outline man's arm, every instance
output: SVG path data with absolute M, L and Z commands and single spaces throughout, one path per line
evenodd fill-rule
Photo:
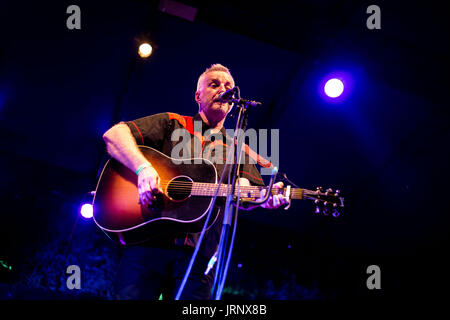
M 137 146 L 136 141 L 131 132 L 129 126 L 122 122 L 114 126 L 104 133 L 103 138 L 105 142 L 108 153 L 114 158 L 120 162 L 134 172 L 138 169 L 138 167 L 144 163 L 147 163 L 148 161 L 142 154 Z
M 144 205 L 150 205 L 155 198 L 153 194 L 161 191 L 160 178 L 158 174 L 149 161 L 142 154 L 139 149 L 128 125 L 122 122 L 114 126 L 104 133 L 103 138 L 105 142 L 108 153 L 114 158 L 134 172 L 140 167 L 143 166 L 145 167 L 139 171 L 138 178 L 139 202 Z

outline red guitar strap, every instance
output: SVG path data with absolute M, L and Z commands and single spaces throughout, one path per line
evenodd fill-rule
M 200 140 L 203 148 L 204 144 L 204 140 L 201 132 L 194 132 L 194 128 L 193 117 L 189 116 L 182 116 L 178 114 L 174 113 L 168 113 L 169 119 L 170 120 L 175 119 L 192 135 L 196 137 Z
M 246 144 L 243 145 L 245 151 L 249 157 L 250 157 L 255 161 L 261 166 L 265 168 L 272 168 L 274 167 L 272 163 L 268 160 L 264 158 L 254 151 Z
M 189 116 L 182 116 L 178 114 L 174 113 L 168 113 L 169 120 L 175 119 L 191 134 L 196 137 L 201 141 L 202 145 L 202 150 L 205 142 L 201 132 L 194 132 L 193 117 Z M 246 144 L 243 144 L 244 152 L 261 166 L 265 168 L 273 168 L 273 164 L 268 160 L 264 158 L 254 151 Z

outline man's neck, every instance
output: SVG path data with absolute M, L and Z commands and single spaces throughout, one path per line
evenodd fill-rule
M 203 121 L 208 125 L 209 125 L 213 133 L 215 133 L 219 132 L 222 128 L 225 121 L 226 117 L 223 118 L 218 120 L 209 119 L 203 111 L 200 111 L 199 113 Z

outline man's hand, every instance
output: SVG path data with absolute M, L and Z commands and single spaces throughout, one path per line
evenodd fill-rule
M 271 195 L 268 200 L 264 203 L 260 205 L 262 208 L 269 209 L 276 209 L 283 205 L 287 204 L 288 202 L 286 198 L 281 194 L 277 194 L 275 195 Z M 273 185 L 273 189 L 280 189 L 284 187 L 284 186 L 283 182 L 278 182 Z M 261 189 L 261 195 L 259 199 L 257 200 L 261 200 L 265 197 L 266 191 L 264 188 L 262 191 Z
M 156 170 L 151 166 L 146 167 L 139 172 L 138 178 L 138 182 L 139 200 L 140 204 L 145 206 L 152 205 L 153 201 L 157 201 L 155 195 L 160 192 L 162 192 L 161 184 L 161 180 Z

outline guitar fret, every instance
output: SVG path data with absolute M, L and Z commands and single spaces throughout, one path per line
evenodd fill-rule
M 192 191 L 193 195 L 206 196 L 214 196 L 218 188 L 218 184 L 208 183 L 198 183 L 194 182 L 192 186 Z M 267 190 L 269 187 L 255 186 L 240 186 L 239 191 L 240 197 L 249 198 L 259 198 L 262 190 Z M 291 188 L 290 199 L 303 199 L 304 192 L 307 190 L 299 188 Z M 226 184 L 222 184 L 219 188 L 217 194 L 223 197 L 227 196 L 229 191 L 229 186 Z M 286 190 L 285 188 L 281 189 L 272 189 L 272 195 L 280 194 L 284 194 Z M 236 187 L 235 194 L 237 194 L 238 190 Z

